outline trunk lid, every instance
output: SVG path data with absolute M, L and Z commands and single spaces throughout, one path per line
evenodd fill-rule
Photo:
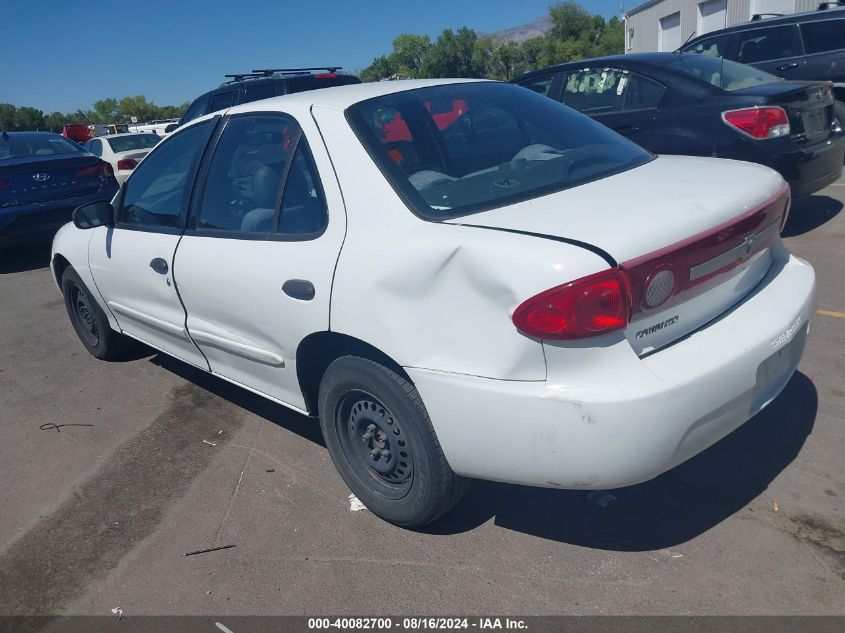
M 0 177 L 6 184 L 0 188 L 0 207 L 18 206 L 92 194 L 99 190 L 103 176 L 100 159 L 81 152 L 77 154 L 49 157 L 34 157 L 9 161 L 0 161 Z
M 800 144 L 810 144 L 825 140 L 833 133 L 834 106 L 835 102 L 831 84 L 826 82 L 783 81 L 736 91 L 730 94 L 741 97 L 760 97 L 765 100 L 761 105 L 780 106 L 786 111 L 790 125 L 790 136 Z
M 624 270 L 629 278 L 632 312 L 626 335 L 637 354 L 646 354 L 667 345 L 712 320 L 740 301 L 765 275 L 772 263 L 771 246 L 777 240 L 789 200 L 788 188 L 778 174 L 757 164 L 695 157 L 662 156 L 641 167 L 562 192 L 501 208 L 447 221 L 451 223 L 539 235 L 567 240 L 604 254 L 610 263 Z M 650 307 L 646 299 L 652 281 L 661 270 L 671 271 L 675 290 L 665 302 Z

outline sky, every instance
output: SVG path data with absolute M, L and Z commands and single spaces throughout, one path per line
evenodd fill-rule
M 0 103 L 36 107 L 47 113 L 90 109 L 96 100 L 143 94 L 158 105 L 179 105 L 222 83 L 224 75 L 258 68 L 339 65 L 354 72 L 368 66 L 374 57 L 390 52 L 393 37 L 404 32 L 432 35 L 433 39 L 444 29 L 466 26 L 485 33 L 524 24 L 546 14 L 554 0 L 359 0 L 355 1 L 225 0 L 137 0 L 131 3 L 112 0 L 0 0 Z M 607 18 L 620 13 L 620 0 L 580 0 L 584 8 Z M 641 0 L 627 0 L 626 9 L 639 4 Z

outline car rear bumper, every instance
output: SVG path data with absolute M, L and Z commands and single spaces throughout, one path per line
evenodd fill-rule
M 104 187 L 92 194 L 81 196 L 0 209 L 0 248 L 13 245 L 33 243 L 49 240 L 61 226 L 70 221 L 74 209 L 81 205 L 100 200 L 111 200 L 119 189 L 115 180 L 111 185 Z
M 777 396 L 792 376 L 801 357 L 815 304 L 815 278 L 812 266 L 793 256 L 779 243 L 780 256 L 752 293 L 723 316 L 671 346 L 644 358 L 638 358 L 625 340 L 607 347 L 546 350 L 555 355 L 546 381 L 506 381 L 413 368 L 405 368 L 422 396 L 445 454 L 455 472 L 467 476 L 536 486 L 578 489 L 605 489 L 635 484 L 650 479 L 697 454 L 743 424 Z M 556 377 L 554 367 L 565 367 L 561 375 Z
M 845 152 L 845 134 L 836 134 L 823 142 L 800 148 L 793 143 L 794 149 L 774 155 L 771 161 L 770 166 L 778 171 L 790 185 L 793 198 L 815 193 L 839 179 L 842 173 L 843 163 L 843 156 Z

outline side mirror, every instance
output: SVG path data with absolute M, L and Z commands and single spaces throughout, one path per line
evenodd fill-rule
M 72 214 L 72 221 L 77 228 L 84 229 L 90 229 L 102 226 L 113 226 L 115 215 L 114 207 L 107 201 L 96 201 L 77 207 Z
M 167 134 L 169 134 L 179 127 L 179 123 L 171 123 L 165 127 L 164 132 Z

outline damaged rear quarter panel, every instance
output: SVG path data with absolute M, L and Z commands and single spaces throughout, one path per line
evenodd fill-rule
M 364 340 L 405 366 L 510 380 L 546 380 L 545 360 L 541 343 L 517 332 L 511 320 L 512 311 L 524 300 L 544 290 L 608 267 L 598 255 L 579 247 L 525 235 L 425 221 L 415 216 L 390 186 L 353 133 L 340 110 L 315 106 L 312 111 L 321 129 L 342 187 L 348 218 L 347 234 L 338 262 L 332 292 L 331 329 Z

